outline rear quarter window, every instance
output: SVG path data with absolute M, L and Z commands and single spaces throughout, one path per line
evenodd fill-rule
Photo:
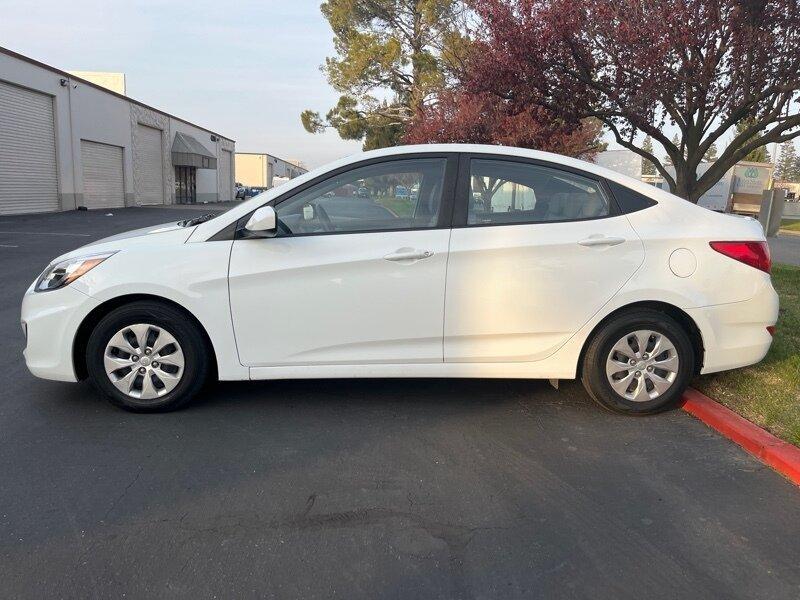
M 622 214 L 627 214 L 646 209 L 657 204 L 657 202 L 651 198 L 632 189 L 611 180 L 605 180 L 613 195 L 619 209 Z

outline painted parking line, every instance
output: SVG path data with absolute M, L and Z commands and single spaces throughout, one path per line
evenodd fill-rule
M 21 231 L 0 231 L 0 234 L 5 234 L 36 235 L 64 236 L 77 237 L 91 237 L 91 234 L 70 233 L 56 232 L 43 232 Z
M 16 245 L 0 244 L 0 247 L 7 248 L 17 248 L 20 246 Z

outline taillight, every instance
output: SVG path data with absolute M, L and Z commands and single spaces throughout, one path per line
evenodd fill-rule
M 716 241 L 710 242 L 710 246 L 716 251 L 733 259 L 768 273 L 770 273 L 771 267 L 771 258 L 768 244 L 764 241 Z
M 774 337 L 776 330 L 776 326 L 767 326 L 766 328 L 769 334 Z

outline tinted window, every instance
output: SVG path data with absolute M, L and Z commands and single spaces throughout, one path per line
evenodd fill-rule
M 617 204 L 623 214 L 627 214 L 653 206 L 657 204 L 654 200 L 627 187 L 610 180 L 606 180 L 613 194 Z
M 440 208 L 446 161 L 442 159 L 408 159 L 381 163 L 353 169 L 319 183 L 280 203 L 277 207 L 281 235 L 296 235 L 331 232 L 355 232 L 402 229 L 431 228 L 437 225 Z
M 596 181 L 553 168 L 498 160 L 476 160 L 471 160 L 469 208 L 467 223 L 471 225 L 515 223 L 535 223 L 589 219 L 609 216 L 609 201 Z

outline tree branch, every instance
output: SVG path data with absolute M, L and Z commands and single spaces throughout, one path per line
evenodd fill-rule
M 675 178 L 673 178 L 655 155 L 642 149 L 631 142 L 623 138 L 615 124 L 613 122 L 603 121 L 613 133 L 618 144 L 632 151 L 650 162 L 667 182 L 671 189 L 675 190 L 676 186 Z

